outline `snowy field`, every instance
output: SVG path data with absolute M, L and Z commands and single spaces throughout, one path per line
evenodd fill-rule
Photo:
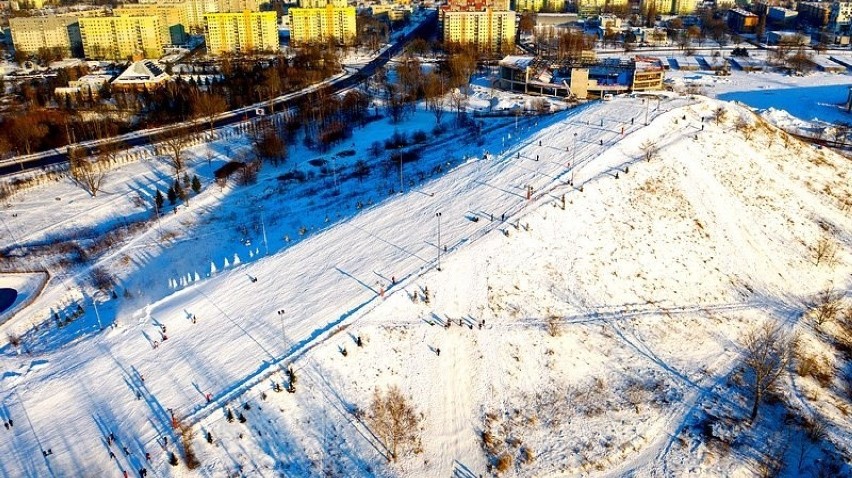
M 91 261 L 59 275 L 32 305 L 1 327 L 21 337 L 22 346 L 1 349 L 0 416 L 15 426 L 0 432 L 0 476 L 118 476 L 145 467 L 152 476 L 477 476 L 486 474 L 497 456 L 510 456 L 507 476 L 756 476 L 767 461 L 780 457 L 783 477 L 816 474 L 822 462 L 841 462 L 840 473 L 850 473 L 849 397 L 843 389 L 850 358 L 832 355 L 838 378 L 824 387 L 809 377 L 787 376 L 781 402 L 764 406 L 760 421 L 730 441 L 710 441 L 703 432 L 748 414 L 748 401 L 739 384 L 743 334 L 763 322 L 777 322 L 802 335 L 822 355 L 834 354 L 804 314 L 816 293 L 827 287 L 846 294 L 852 269 L 849 160 L 793 141 L 743 108 L 700 97 L 667 96 L 659 102 L 626 97 L 540 117 L 483 120 L 479 134 L 459 127 L 432 138 L 433 115 L 420 109 L 399 126 L 380 119 L 356 131 L 354 138 L 322 154 L 294 145 L 284 166 L 265 166 L 256 185 L 219 187 L 211 181 L 212 170 L 245 151 L 249 143 L 234 132 L 191 149 L 190 173 L 202 177 L 203 192 L 139 229 L 129 225 L 152 216 L 151 196 L 171 183 L 169 167 L 157 160 L 128 164 L 111 172 L 102 193 L 93 199 L 68 180 L 16 194 L 2 210 L 11 232 L 2 245 L 37 250 L 49 241 L 87 241 L 123 226 L 133 233 Z M 423 417 L 419 445 L 392 464 L 363 415 L 375 389 L 397 384 Z M 403 195 L 397 164 L 367 152 L 375 140 L 420 130 L 430 133 L 418 160 L 403 165 Z M 200 469 L 169 465 L 168 452 L 181 452 L 171 416 L 192 427 Z M 804 429 L 781 419 L 792 412 L 825 423 L 824 436 L 812 447 Z M 831 263 L 814 262 L 813 247 L 827 236 L 837 247 Z M 289 364 L 300 379 L 296 394 L 274 392 Z M 106 271 L 115 283 L 115 297 L 90 285 L 93 271 Z M 704 121 L 722 104 L 728 112 L 721 124 Z M 755 124 L 749 133 L 733 129 L 739 116 Z M 352 173 L 359 158 L 371 166 L 365 178 Z M 487 93 L 479 90 L 472 108 L 490 104 Z M 244 415 L 245 421 L 226 421 L 226 410 Z M 305 181 L 281 180 L 299 172 Z

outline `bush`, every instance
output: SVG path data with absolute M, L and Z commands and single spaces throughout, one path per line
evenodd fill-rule
M 238 161 L 229 161 L 229 162 L 218 168 L 214 172 L 214 176 L 217 181 L 226 181 L 232 174 L 246 166 L 245 163 Z
M 427 133 L 421 130 L 417 130 L 419 131 L 414 132 L 412 136 L 412 141 L 415 143 L 423 143 L 427 141 L 428 137 Z
M 798 358 L 796 371 L 799 376 L 804 377 L 808 376 L 814 378 L 821 386 L 826 387 L 830 385 L 834 376 L 834 368 L 825 357 L 821 358 L 811 355 L 803 355 Z
M 90 275 L 91 282 L 94 287 L 102 291 L 106 291 L 112 288 L 114 283 L 112 276 L 104 269 L 100 267 L 96 267 L 91 270 Z
M 513 464 L 513 460 L 511 456 L 507 453 L 503 453 L 503 454 L 499 456 L 496 462 L 495 466 L 498 472 L 503 473 L 509 470 Z

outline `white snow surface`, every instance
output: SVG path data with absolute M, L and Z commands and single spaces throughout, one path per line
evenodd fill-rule
M 301 146 L 281 169 L 265 170 L 258 185 L 243 190 L 210 184 L 177 214 L 168 214 L 97 260 L 133 292 L 134 299 L 96 295 L 104 331 L 98 332 L 85 272 L 60 276 L 32 306 L 0 328 L 24 334 L 25 354 L 3 348 L 0 417 L 15 419 L 11 430 L 0 429 L 0 476 L 120 476 L 146 466 L 152 476 L 466 476 L 485 474 L 488 464 L 480 439 L 488 413 L 502 433 L 498 447 L 515 458 L 507 476 L 751 476 L 759 456 L 720 455 L 682 439 L 690 417 L 712 398 L 743 414 L 748 405 L 714 391 L 739 363 L 741 334 L 768 319 L 797 329 L 807 298 L 826 286 L 847 291 L 852 267 L 849 162 L 836 154 L 797 143 L 786 148 L 777 132 L 743 108 L 706 98 L 669 95 L 660 102 L 622 97 L 538 119 L 489 120 L 481 147 L 454 136 L 425 152 L 423 160 L 445 171 L 402 194 L 386 194 L 398 175 L 395 169 L 363 186 L 350 177 L 335 197 L 328 177 L 306 196 L 280 190 L 274 177 L 312 158 Z M 90 199 L 68 181 L 19 193 L 6 208 L 19 213 L 2 245 L 35 243 L 71 230 L 92 230 L 150 213 L 132 200 L 171 180 L 163 164 L 142 161 L 111 172 L 104 194 Z M 423 416 L 420 449 L 389 465 L 382 447 L 357 410 L 367 410 L 374 389 L 397 384 Z M 828 440 L 849 457 L 852 430 L 847 417 L 829 403 L 808 403 L 826 422 Z M 167 451 L 178 451 L 169 410 L 196 432 L 192 442 L 202 467 L 169 466 Z M 421 110 L 405 126 L 369 125 L 352 142 L 360 158 L 370 143 L 393 130 L 430 128 L 431 116 Z M 834 266 L 815 265 L 811 250 L 829 227 L 839 246 Z M 290 363 L 300 380 L 295 394 L 272 392 Z M 81 300 L 85 317 L 59 329 L 51 319 L 53 312 L 67 313 Z M 209 179 L 204 144 L 193 150 L 192 171 Z M 739 115 L 760 125 L 751 140 L 733 128 Z M 724 123 L 701 122 L 722 104 L 729 110 Z M 225 421 L 224 407 L 246 414 L 246 423 Z M 649 162 L 642 155 L 653 142 L 660 152 Z M 266 245 L 256 225 L 261 206 Z M 119 441 L 110 448 L 104 438 L 110 431 Z M 307 226 L 307 236 L 296 242 L 298 226 Z M 767 433 L 766 447 L 783 439 Z M 548 334 L 549 323 L 558 323 L 559 334 Z M 524 448 L 535 457 L 525 463 Z M 359 198 L 366 208 L 354 213 Z

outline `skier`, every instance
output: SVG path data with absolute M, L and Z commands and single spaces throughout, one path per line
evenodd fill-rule
M 634 125 L 634 118 L 631 118 L 631 125 Z
M 601 138 L 600 140 L 600 144 L 602 147 L 603 143 L 603 141 Z
M 116 459 L 116 457 L 113 451 L 110 450 L 109 455 L 110 459 Z
M 621 130 L 621 134 L 624 135 L 624 127 L 622 127 Z
M 146 461 L 151 462 L 151 456 L 149 452 L 146 452 L 145 455 Z
M 436 348 L 436 352 L 437 356 L 440 356 L 440 348 Z
M 163 334 L 167 333 L 166 332 L 166 326 L 165 324 L 161 324 L 160 327 L 162 331 Z
M 395 285 L 396 283 L 395 276 L 392 276 L 392 285 Z
M 123 451 L 127 457 L 128 455 L 129 457 L 130 453 L 129 449 L 125 446 L 123 447 Z
M 168 437 L 166 436 L 163 437 L 164 446 L 165 448 L 168 444 Z
M 110 445 L 115 441 L 114 433 L 110 432 L 109 436 L 108 437 L 108 441 Z
M 4 421 L 4 426 L 7 430 L 9 429 L 9 425 L 8 422 Z
M 209 404 L 212 400 L 212 394 L 208 392 L 206 395 L 206 399 Z
M 162 340 L 164 343 L 167 339 L 167 336 L 164 334 L 162 334 Z
M 543 141 L 539 140 L 539 146 L 542 146 L 542 142 Z
M 156 341 L 153 341 L 152 345 L 153 349 L 157 349 L 159 345 L 159 342 L 155 340 Z

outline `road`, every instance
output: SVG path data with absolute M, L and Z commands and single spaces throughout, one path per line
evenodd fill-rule
M 333 93 L 338 93 L 358 84 L 370 77 L 408 44 L 413 39 L 434 29 L 437 19 L 437 12 L 430 12 L 426 19 L 354 74 L 348 74 L 326 83 Z M 44 153 L 0 161 L 0 176 L 4 176 L 66 162 L 68 157 L 63 148 Z M 143 146 L 151 143 L 156 136 L 167 130 L 172 132 L 176 129 L 190 130 L 195 126 L 196 122 L 190 122 L 126 134 L 104 141 L 95 142 L 99 145 L 120 142 L 127 147 Z M 253 119 L 258 116 L 257 109 L 269 106 L 269 100 L 264 102 L 230 111 L 221 115 L 214 123 L 215 128 L 221 127 Z M 300 98 L 316 90 L 321 85 L 313 85 L 300 91 L 281 96 L 272 101 L 276 110 L 288 109 L 296 105 Z

